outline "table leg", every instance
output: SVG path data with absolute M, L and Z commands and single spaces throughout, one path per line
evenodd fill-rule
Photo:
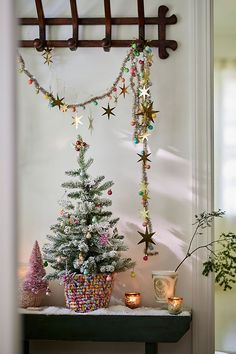
M 29 354 L 29 341 L 28 340 L 24 340 L 22 344 L 22 352 L 23 350 L 22 354 Z
M 145 354 L 158 354 L 158 348 L 157 343 L 145 343 Z

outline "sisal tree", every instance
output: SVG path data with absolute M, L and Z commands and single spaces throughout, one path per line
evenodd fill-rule
M 51 273 L 47 275 L 47 279 L 52 279 L 61 278 L 67 274 L 73 273 L 87 275 L 94 274 L 120 272 L 124 271 L 134 266 L 134 262 L 129 258 L 122 257 L 121 251 L 128 250 L 123 241 L 124 236 L 119 234 L 116 226 L 119 219 L 112 217 L 112 212 L 106 209 L 112 204 L 110 198 L 103 196 L 105 192 L 110 196 L 112 193 L 111 188 L 114 182 L 110 181 L 105 181 L 105 176 L 100 176 L 93 178 L 88 174 L 88 170 L 93 162 L 92 158 L 86 159 L 86 153 L 89 147 L 83 140 L 81 136 L 78 135 L 75 145 L 75 149 L 78 153 L 78 168 L 65 172 L 72 179 L 62 184 L 66 192 L 67 197 L 62 204 L 63 207 L 55 224 L 51 226 L 52 234 L 47 236 L 49 242 L 45 244 L 43 249 L 45 261 L 50 264 L 53 269 Z
M 41 252 L 37 241 L 35 241 L 30 258 L 29 262 L 29 266 L 25 279 L 24 278 L 23 289 L 25 291 L 32 292 L 33 294 L 37 294 L 42 292 L 45 293 L 47 289 L 48 283 L 44 278 L 46 274 L 43 264 L 43 262 Z

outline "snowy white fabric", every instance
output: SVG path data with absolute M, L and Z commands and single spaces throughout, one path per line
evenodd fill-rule
M 77 313 L 73 311 L 63 307 L 53 307 L 55 306 L 36 308 L 20 309 L 20 314 L 28 314 L 32 313 L 36 314 L 55 315 L 83 315 L 87 316 L 94 315 L 121 315 L 144 316 L 174 316 L 169 314 L 167 310 L 147 307 L 142 307 L 135 309 L 131 309 L 125 306 L 121 305 L 114 305 L 116 306 L 111 306 L 107 308 L 98 309 L 94 311 L 87 313 Z M 185 310 L 177 316 L 191 316 L 191 311 Z

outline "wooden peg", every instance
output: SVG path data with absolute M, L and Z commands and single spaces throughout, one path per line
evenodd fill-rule
M 137 0 L 138 12 L 138 17 L 139 35 L 139 42 L 144 42 L 145 40 L 145 21 L 144 8 L 144 4 L 143 0 Z
M 70 49 L 70 50 L 74 51 L 77 49 L 78 45 L 79 36 L 78 21 L 78 14 L 76 0 L 70 0 L 71 12 L 72 17 L 72 21 L 73 37 L 68 39 L 68 46 Z
M 104 51 L 109 52 L 111 47 L 111 15 L 110 0 L 104 0 L 105 19 L 105 37 L 102 41 L 102 44 Z
M 36 38 L 33 42 L 33 44 L 36 50 L 39 51 L 43 51 L 46 45 L 46 33 L 45 22 L 45 18 L 43 9 L 42 2 L 41 0 L 35 0 L 36 8 L 38 17 L 39 33 L 39 38 Z

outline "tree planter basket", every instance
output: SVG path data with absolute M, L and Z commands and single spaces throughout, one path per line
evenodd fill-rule
M 33 307 L 40 307 L 42 303 L 42 301 L 45 295 L 46 289 L 45 289 L 41 291 L 40 291 L 36 294 L 30 291 L 24 290 L 21 291 L 20 298 L 20 307 L 24 308 Z
M 113 283 L 113 274 L 103 274 L 91 275 L 73 274 L 69 274 L 63 277 L 63 280 L 65 289 L 66 307 L 77 312 L 81 312 L 82 313 L 86 312 L 93 311 L 99 308 L 106 308 L 109 304 L 112 291 Z

